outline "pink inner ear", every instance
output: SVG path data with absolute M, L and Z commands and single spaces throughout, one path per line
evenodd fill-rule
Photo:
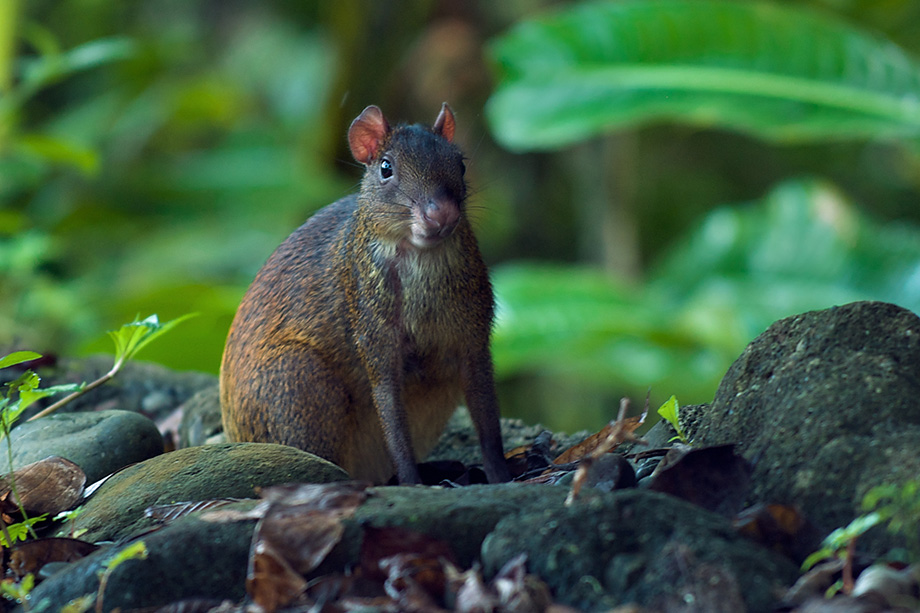
M 452 142 L 455 131 L 455 121 L 452 111 L 446 102 L 442 104 L 442 107 L 433 127 L 434 132 L 439 134 L 447 140 L 447 141 Z
M 379 149 L 389 132 L 389 125 L 379 107 L 372 105 L 366 108 L 352 123 L 348 132 L 348 140 L 350 149 L 355 160 L 367 166 L 376 158 Z

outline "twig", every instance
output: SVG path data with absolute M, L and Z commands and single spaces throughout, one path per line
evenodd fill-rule
M 25 421 L 32 421 L 44 417 L 53 413 L 65 405 L 94 389 L 104 384 L 113 378 L 123 366 L 125 359 L 121 359 L 116 361 L 111 370 L 96 380 L 50 405 Z
M 608 436 L 589 455 L 582 459 L 576 471 L 571 488 L 565 502 L 565 506 L 571 506 L 574 502 L 587 478 L 588 472 L 593 464 L 616 446 L 628 441 L 643 443 L 645 442 L 633 435 L 631 430 L 627 430 L 627 424 L 625 418 L 630 402 L 628 398 L 623 397 L 620 402 L 619 413 Z

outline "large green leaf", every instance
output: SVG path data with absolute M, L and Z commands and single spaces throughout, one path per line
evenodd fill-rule
M 486 109 L 496 137 L 507 147 L 520 149 L 560 147 L 610 129 L 665 120 L 732 129 L 774 141 L 798 141 L 854 138 L 915 138 L 920 132 L 920 64 L 895 45 L 826 15 L 805 8 L 753 2 L 728 2 L 689 0 L 635 0 L 582 5 L 519 24 L 492 44 L 491 52 L 499 73 L 499 84 Z
M 858 300 L 884 300 L 920 312 L 920 229 L 902 224 L 880 225 L 864 215 L 835 188 L 821 181 L 804 180 L 783 182 L 758 202 L 716 209 L 687 236 L 676 242 L 643 287 L 623 287 L 598 272 L 579 268 L 518 263 L 498 267 L 493 275 L 499 307 L 492 347 L 499 378 L 530 372 L 550 373 L 581 382 L 609 386 L 610 390 L 654 388 L 658 393 L 679 390 L 682 401 L 709 401 L 726 369 L 748 342 L 778 318 Z

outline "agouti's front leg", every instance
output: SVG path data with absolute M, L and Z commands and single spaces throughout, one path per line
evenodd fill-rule
M 371 387 L 373 401 L 383 433 L 387 449 L 400 483 L 407 484 L 420 483 L 406 409 L 403 402 L 404 368 L 404 357 L 403 336 L 399 331 L 399 313 L 400 303 L 396 270 L 383 268 L 363 277 L 377 286 L 370 292 L 366 286 L 354 294 L 354 303 L 357 307 L 352 313 L 354 318 L 355 342 Z M 373 300 L 362 299 L 361 296 L 374 296 Z
M 400 484 L 409 484 L 422 483 L 417 467 L 405 408 L 401 399 L 401 384 L 394 384 L 388 380 L 373 385 L 373 392 L 374 400 L 383 430 L 386 444 L 391 458 L 395 466 Z
M 504 457 L 500 426 L 498 404 L 495 392 L 494 377 L 490 351 L 485 347 L 469 357 L 463 369 L 463 385 L 468 409 L 478 434 L 486 475 L 490 483 L 506 482 L 512 480 Z

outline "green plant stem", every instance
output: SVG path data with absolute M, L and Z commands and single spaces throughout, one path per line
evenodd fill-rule
M 6 522 L 0 516 L 0 530 L 5 538 L 6 542 L 11 549 L 13 543 L 12 538 L 7 528 Z
M 104 384 L 113 378 L 119 372 L 125 361 L 124 357 L 115 362 L 111 370 L 98 379 L 92 382 L 81 389 L 72 393 L 58 401 L 47 407 L 27 420 L 32 421 L 44 417 L 53 413 L 65 405 L 86 393 Z
M 13 464 L 12 442 L 10 437 L 11 425 L 7 419 L 8 415 L 5 412 L 2 418 L 2 430 L 7 443 L 7 457 L 8 465 L 10 469 L 9 480 L 10 491 L 27 527 L 33 538 L 38 538 L 32 527 L 28 522 L 28 514 L 21 501 L 14 477 Z M 2 531 L 6 539 L 7 544 L 11 547 L 13 546 L 13 541 L 7 529 L 6 524 L 0 518 L 0 524 L 2 524 Z
M 0 94 L 7 94 L 12 87 L 15 47 L 17 18 L 19 13 L 19 0 L 0 0 Z
M 15 53 L 16 30 L 20 6 L 20 0 L 0 0 L 0 99 L 10 96 L 13 85 L 13 72 Z M 0 153 L 6 148 L 8 137 L 10 131 L 9 116 L 4 105 L 0 105 Z

